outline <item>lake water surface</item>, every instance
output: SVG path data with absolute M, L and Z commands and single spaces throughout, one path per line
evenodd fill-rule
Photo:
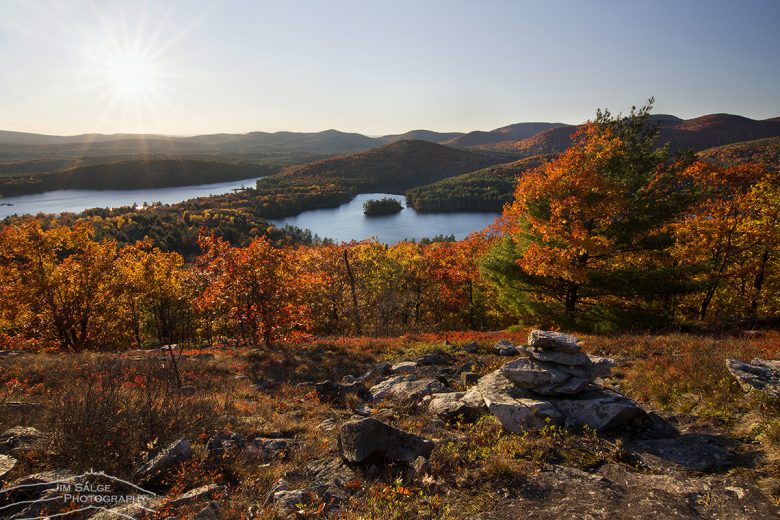
M 331 238 L 340 241 L 361 240 L 373 237 L 382 242 L 393 244 L 405 239 L 420 239 L 433 236 L 454 234 L 456 239 L 464 239 L 469 233 L 483 229 L 495 220 L 498 214 L 478 212 L 462 213 L 419 213 L 414 209 L 406 207 L 399 213 L 393 215 L 368 217 L 363 214 L 363 204 L 366 200 L 388 197 L 398 200 L 405 206 L 405 197 L 397 195 L 373 193 L 358 195 L 351 201 L 336 208 L 311 210 L 289 218 L 273 221 L 277 225 L 289 224 L 302 228 L 308 228 L 321 237 Z
M 455 235 L 456 239 L 462 239 L 470 233 L 484 228 L 495 220 L 497 213 L 421 213 L 406 207 L 399 214 L 367 217 L 363 213 L 363 203 L 370 199 L 390 197 L 400 201 L 405 207 L 405 197 L 398 195 L 375 193 L 358 195 L 351 201 L 336 208 L 306 211 L 296 216 L 273 221 L 277 225 L 289 224 L 310 230 L 321 237 L 342 241 L 360 240 L 372 238 L 391 244 L 406 239 L 419 239 L 441 235 Z M 0 219 L 13 214 L 25 214 L 75 212 L 97 207 L 117 207 L 156 202 L 174 203 L 193 198 L 226 193 L 237 188 L 254 186 L 257 179 L 199 185 L 139 190 L 62 190 L 0 199 Z
M 254 187 L 258 178 L 244 180 L 186 186 L 150 189 L 122 190 L 58 190 L 42 193 L 12 197 L 0 198 L 0 219 L 10 215 L 46 213 L 78 212 L 97 207 L 103 208 L 107 207 L 112 208 L 146 203 L 159 202 L 166 204 L 179 202 L 193 198 L 226 193 L 242 187 Z

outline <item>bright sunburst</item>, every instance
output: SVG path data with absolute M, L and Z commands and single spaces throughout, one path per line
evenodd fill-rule
M 150 89 L 154 88 L 155 76 L 154 64 L 146 57 L 141 54 L 135 53 L 117 53 L 107 59 L 109 81 L 118 93 L 135 95 L 148 94 Z

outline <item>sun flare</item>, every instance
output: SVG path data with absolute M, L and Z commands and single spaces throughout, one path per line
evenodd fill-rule
M 139 54 L 116 54 L 109 59 L 108 66 L 108 71 L 110 82 L 118 92 L 125 94 L 145 94 L 152 88 L 154 81 L 154 72 L 152 64 L 147 58 Z

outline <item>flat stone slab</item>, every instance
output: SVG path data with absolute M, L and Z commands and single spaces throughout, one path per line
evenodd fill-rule
M 571 335 L 557 332 L 537 330 L 533 330 L 528 337 L 528 346 L 542 350 L 556 351 L 558 352 L 575 354 L 581 351 L 579 344 L 579 339 Z
M 765 360 L 757 358 L 751 361 L 751 363 L 747 363 L 734 359 L 727 359 L 726 366 L 732 376 L 736 378 L 745 391 L 759 391 L 766 392 L 775 397 L 780 399 L 780 361 L 774 360 Z
M 531 349 L 530 354 L 532 358 L 540 361 L 554 363 L 563 365 L 574 366 L 590 367 L 592 363 L 587 354 L 581 352 L 573 353 L 541 350 L 537 349 Z
M 664 470 L 664 464 L 660 461 L 655 461 L 653 457 L 681 466 L 689 470 L 706 473 L 724 470 L 735 463 L 736 457 L 727 447 L 728 441 L 722 438 L 711 435 L 697 434 L 686 434 L 673 438 L 648 440 L 631 443 L 628 447 L 629 450 L 640 454 L 642 459 L 648 466 L 653 467 L 657 470 Z
M 613 391 L 605 389 L 600 389 L 584 392 L 571 398 L 551 398 L 550 402 L 566 417 L 566 423 L 576 426 L 587 426 L 598 431 L 603 431 L 624 425 L 636 418 L 646 413 L 638 404 L 624 396 Z
M 405 374 L 415 372 L 419 363 L 412 361 L 404 361 L 395 364 L 391 366 L 390 371 L 393 374 Z
M 446 389 L 445 385 L 440 381 L 432 378 L 419 378 L 413 374 L 395 376 L 384 381 L 370 388 L 369 391 L 374 400 L 378 400 L 388 398 L 405 399 L 418 399 L 426 395 L 437 393 L 443 393 Z

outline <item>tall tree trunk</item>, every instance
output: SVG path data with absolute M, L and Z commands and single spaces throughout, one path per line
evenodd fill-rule
M 572 282 L 567 283 L 565 299 L 565 310 L 566 314 L 570 314 L 574 312 L 576 308 L 577 296 L 579 285 Z
M 750 314 L 751 317 L 755 317 L 757 313 L 760 297 L 761 290 L 765 279 L 765 267 L 768 262 L 769 256 L 769 250 L 767 247 L 763 253 L 757 274 L 754 281 L 754 289 L 753 296 L 751 301 Z
M 355 280 L 348 257 L 348 252 L 345 248 L 343 255 L 347 273 L 350 286 L 353 308 L 353 316 L 355 324 L 356 332 L 358 335 L 362 335 L 362 327 L 358 304 L 356 290 L 356 285 Z

